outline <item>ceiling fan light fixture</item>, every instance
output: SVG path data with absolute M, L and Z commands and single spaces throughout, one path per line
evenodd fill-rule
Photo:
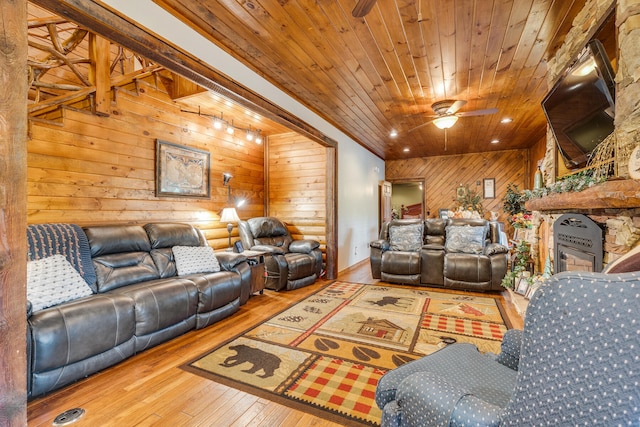
M 439 117 L 433 120 L 434 125 L 440 129 L 446 129 L 450 128 L 457 122 L 458 118 L 457 116 L 453 115 L 447 115 L 445 116 Z

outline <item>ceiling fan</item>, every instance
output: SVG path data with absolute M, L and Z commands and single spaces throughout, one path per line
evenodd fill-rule
M 407 132 L 411 132 L 429 124 L 432 123 L 440 129 L 447 129 L 453 126 L 457 121 L 459 117 L 477 116 L 484 115 L 488 115 L 496 113 L 499 109 L 495 108 L 462 112 L 457 111 L 468 102 L 463 100 L 442 100 L 432 104 L 432 108 L 435 114 L 426 116 L 427 117 L 432 117 L 433 119 L 414 128 Z
M 368 14 L 375 4 L 377 0 L 358 0 L 357 4 L 352 11 L 352 16 L 356 18 L 361 18 Z

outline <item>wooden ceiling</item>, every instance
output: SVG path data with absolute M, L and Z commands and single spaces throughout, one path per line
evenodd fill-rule
M 576 15 L 584 6 L 585 0 L 378 0 L 369 14 L 362 19 L 351 16 L 356 0 L 153 0 L 261 75 L 309 107 L 374 153 L 387 160 L 415 157 L 527 148 L 546 137 L 546 120 L 539 104 L 547 92 L 546 62 L 562 43 Z M 498 108 L 496 114 L 461 117 L 452 128 L 445 132 L 431 124 L 420 126 L 431 120 L 433 102 L 446 99 L 468 101 L 459 112 Z M 503 118 L 513 119 L 510 123 L 500 123 Z M 395 138 L 389 135 L 394 129 L 399 133 Z
M 585 7 L 585 0 L 378 0 L 365 18 L 353 18 L 352 12 L 357 0 L 152 0 L 268 80 L 314 111 L 375 154 L 386 160 L 527 148 L 545 138 L 546 122 L 540 103 L 548 91 L 546 62 L 563 43 L 575 17 Z M 31 0 L 63 16 L 75 16 L 80 24 L 106 37 L 131 49 L 137 46 L 159 65 L 166 58 L 189 79 L 203 84 L 201 65 L 170 50 L 162 57 L 155 54 L 166 50 L 141 34 L 113 33 L 122 27 L 101 17 L 93 19 L 101 2 Z M 272 111 L 270 101 L 257 99 L 236 106 L 228 113 L 223 104 L 228 101 L 209 91 L 180 100 L 183 108 L 239 118 L 242 109 L 246 126 L 272 132 L 286 131 L 287 120 L 299 131 L 318 139 L 318 132 L 294 117 L 295 112 Z M 432 104 L 443 100 L 467 101 L 459 110 L 460 120 L 446 132 L 429 123 L 433 118 Z M 236 101 L 243 101 L 251 91 L 241 87 L 228 76 L 231 85 L 224 85 L 227 94 L 237 93 Z M 610 56 L 615 59 L 615 29 L 611 18 L 608 40 L 603 40 Z M 264 115 L 257 124 L 245 110 L 252 106 Z M 498 110 L 493 114 L 473 116 L 474 110 Z M 399 132 L 396 137 L 389 136 L 392 130 Z M 290 119 L 280 120 L 287 113 Z M 196 69 L 184 67 L 191 63 Z

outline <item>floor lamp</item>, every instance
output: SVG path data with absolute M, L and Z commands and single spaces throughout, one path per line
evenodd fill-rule
M 232 177 L 232 175 L 228 173 L 223 173 L 223 185 L 228 187 L 228 207 L 224 208 L 221 213 L 220 222 L 227 222 L 228 240 L 228 250 L 231 251 L 232 250 L 231 239 L 231 234 L 233 227 L 233 223 L 236 223 L 240 221 L 237 213 L 235 208 L 231 203 L 231 188 L 229 182 Z
M 240 220 L 234 207 L 227 207 L 222 210 L 220 221 L 222 222 L 226 222 L 227 224 L 229 251 L 231 250 L 231 234 L 233 227 L 233 223 L 237 223 Z

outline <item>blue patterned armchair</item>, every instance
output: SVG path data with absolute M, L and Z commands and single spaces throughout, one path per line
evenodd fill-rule
M 640 425 L 640 273 L 607 274 L 566 272 L 555 275 L 535 293 L 528 307 L 523 331 L 511 330 L 505 334 L 500 355 L 494 356 L 481 354 L 471 344 L 453 344 L 428 356 L 401 366 L 389 372 L 381 378 L 376 391 L 376 402 L 383 411 L 382 426 L 530 426 L 597 425 L 603 426 Z

